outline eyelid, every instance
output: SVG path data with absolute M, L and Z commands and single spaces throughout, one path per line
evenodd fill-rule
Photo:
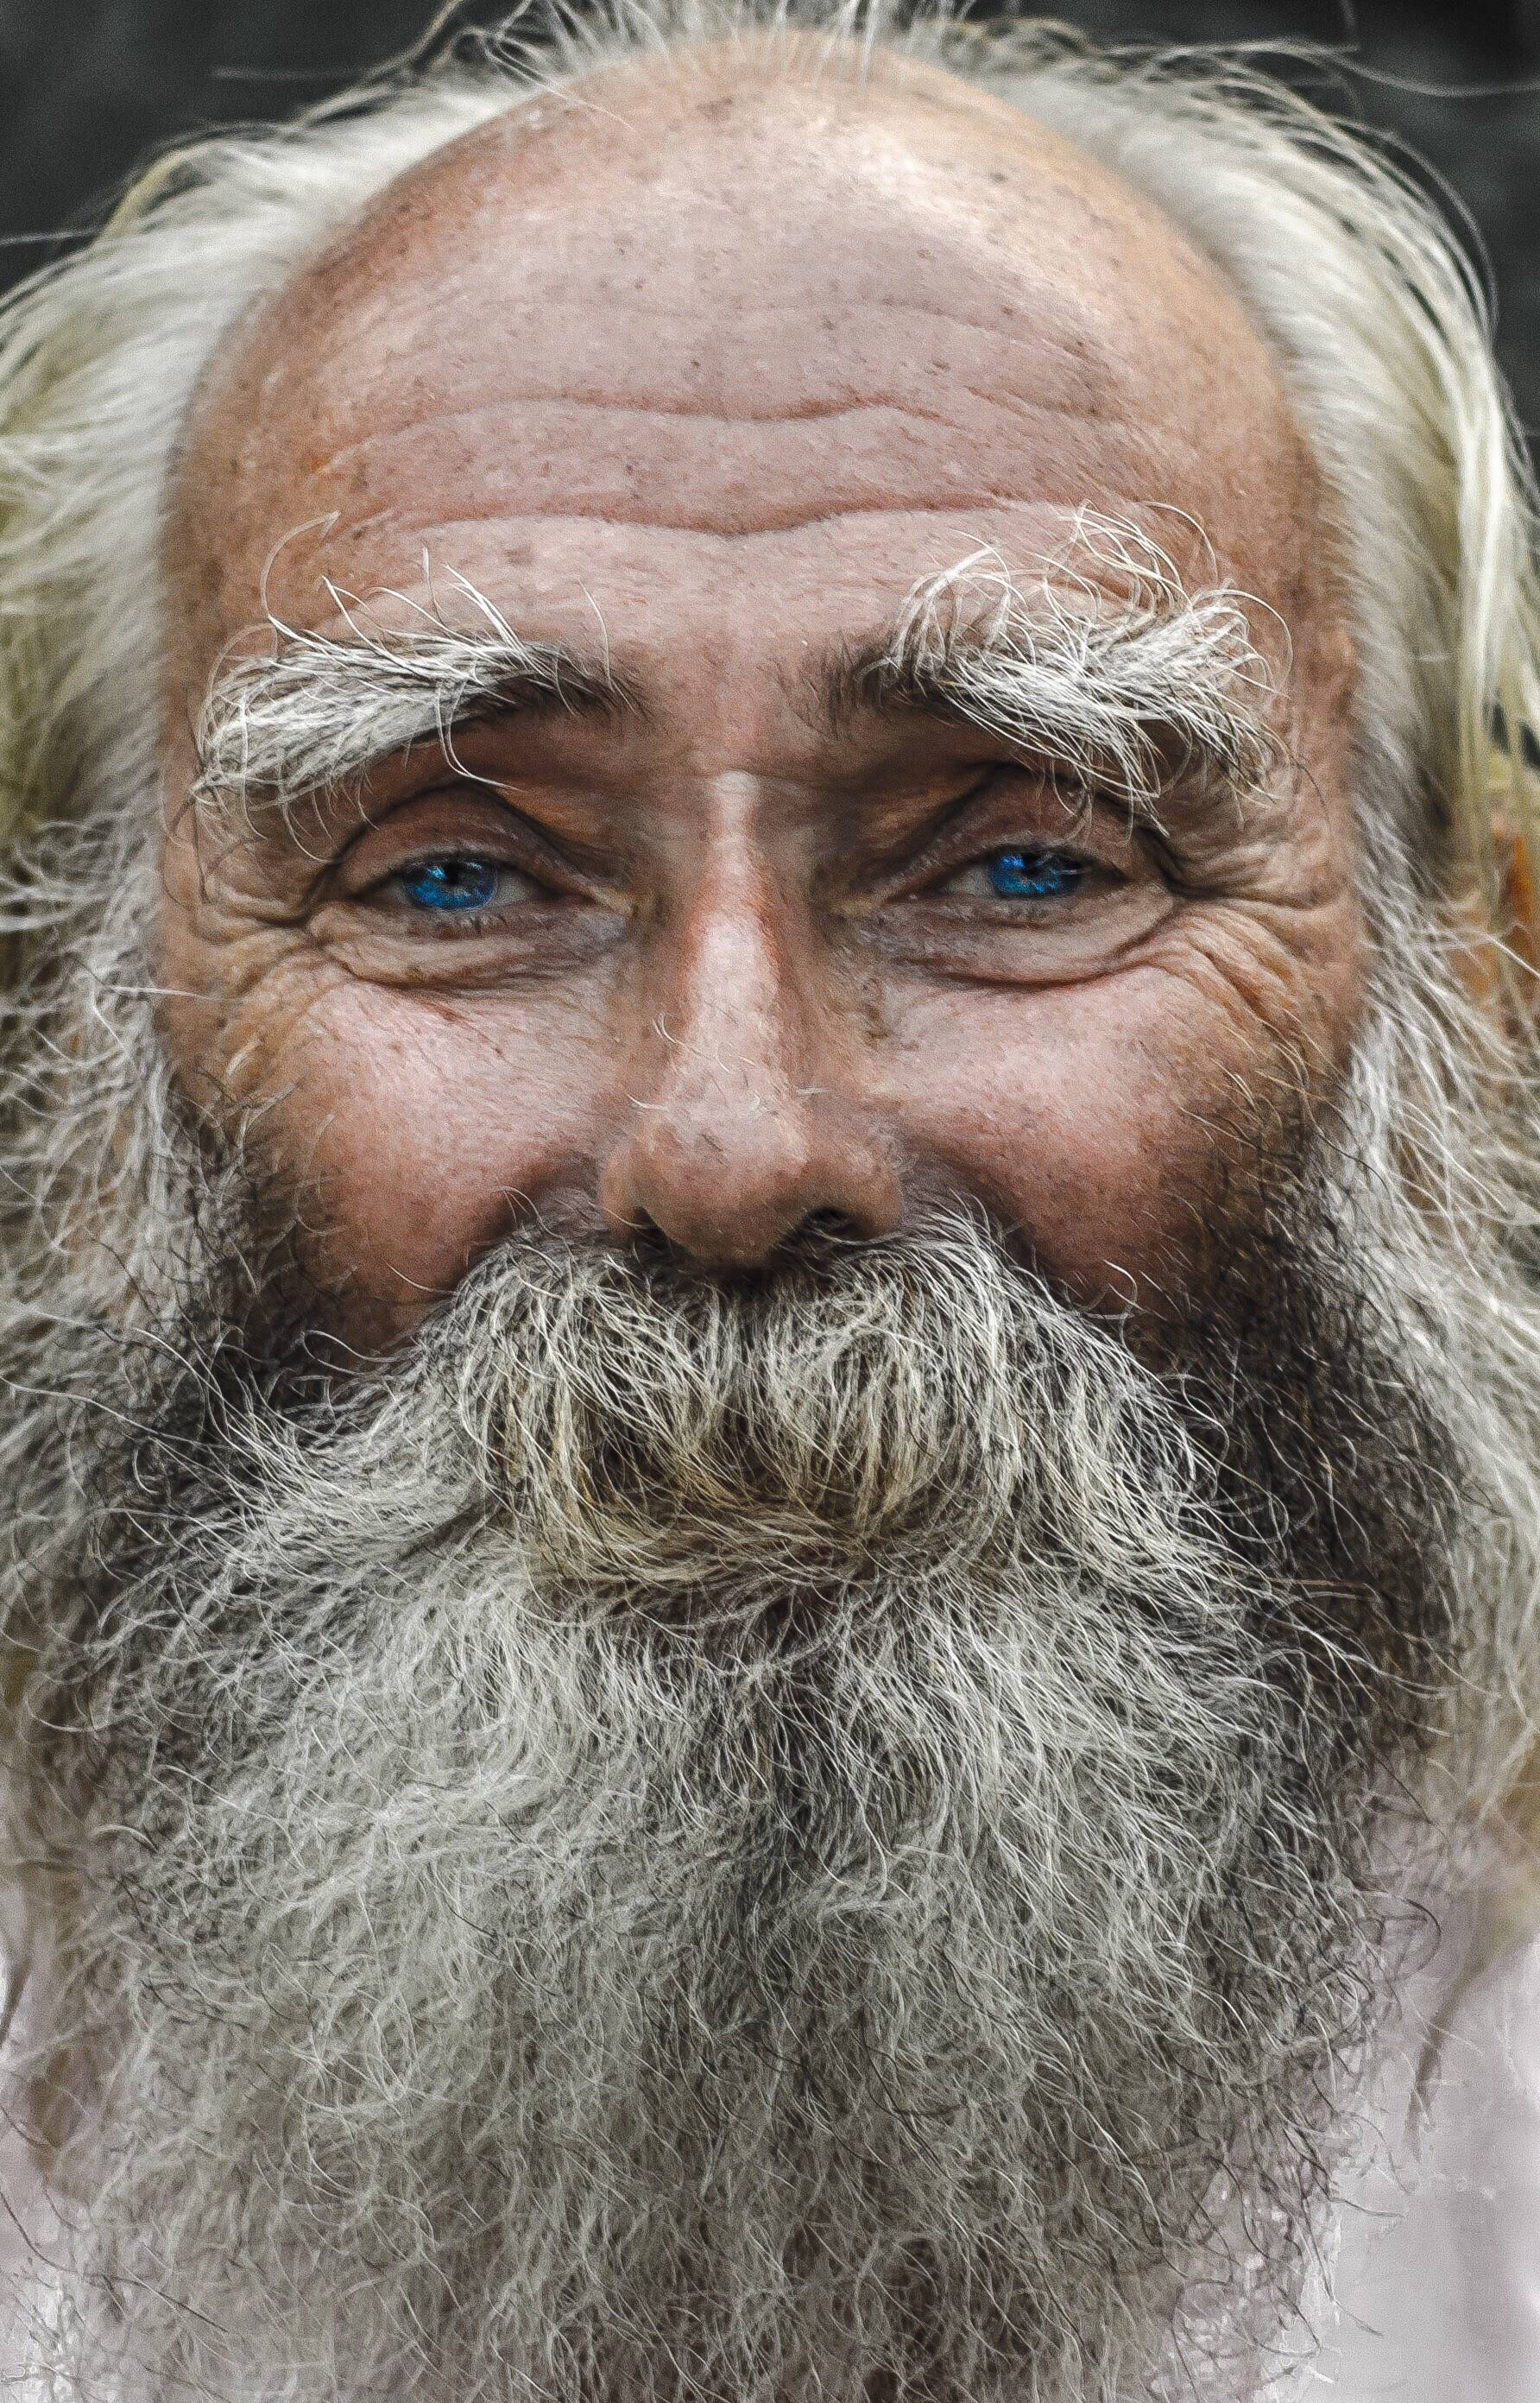
M 934 878 L 1012 849 L 1051 852 L 1117 874 L 1123 872 L 1093 838 L 1110 807 L 1116 807 L 1120 845 L 1133 857 L 1138 854 L 1140 828 L 1129 826 L 1126 809 L 1092 793 L 1070 793 L 1049 774 L 1018 760 L 999 759 L 980 769 L 973 783 L 946 808 L 916 850 L 894 865 L 882 883 L 893 894 L 928 884 Z M 1052 802 L 1052 822 L 1033 826 L 1030 821 L 1046 819 Z
M 557 891 L 585 888 L 581 873 L 566 863 L 521 811 L 500 795 L 479 787 L 440 785 L 404 798 L 378 819 L 360 826 L 333 862 L 331 872 L 346 898 L 358 899 L 412 868 L 451 858 L 483 858 Z M 403 817 L 437 800 L 473 822 L 445 828 L 440 835 L 424 830 L 422 839 L 386 860 L 359 882 L 358 852 L 372 841 L 390 848 L 390 829 Z M 397 840 L 405 841 L 409 833 L 404 827 Z
M 1128 870 L 1085 845 L 1064 838 L 1019 833 L 1006 834 L 992 841 L 936 845 L 929 858 L 922 856 L 894 886 L 895 895 L 901 897 L 906 892 L 920 896 L 934 895 L 954 878 L 1013 853 L 1069 863 L 1110 879 L 1127 881 Z

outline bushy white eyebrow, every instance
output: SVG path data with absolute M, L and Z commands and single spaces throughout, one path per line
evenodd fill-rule
M 423 742 L 434 741 L 452 765 L 455 729 L 521 709 L 621 707 L 627 699 L 604 655 L 588 656 L 561 644 L 527 640 L 467 579 L 455 577 L 455 589 L 470 605 L 471 624 L 451 624 L 437 610 L 409 604 L 406 627 L 385 626 L 370 606 L 328 586 L 347 630 L 343 636 L 295 629 L 273 619 L 271 650 L 238 660 L 215 677 L 193 728 L 198 770 L 191 799 L 242 807 L 261 803 L 283 814 L 309 795 L 343 786 L 374 766 Z
M 1256 788 L 1278 764 L 1283 747 L 1273 724 L 1277 679 L 1252 637 L 1245 596 L 1228 583 L 1190 593 L 1159 547 L 1131 526 L 1081 512 L 1072 546 L 1029 580 L 1013 572 L 994 549 L 984 548 L 911 590 L 890 641 L 859 661 L 853 681 L 876 706 L 900 700 L 921 710 L 943 708 L 1050 767 L 1058 777 L 1120 799 L 1137 816 L 1155 816 L 1162 793 L 1194 773 L 1239 793 Z
M 813 671 L 820 716 L 837 724 L 855 705 L 956 715 L 1047 766 L 1072 789 L 1113 795 L 1141 820 L 1158 822 L 1160 796 L 1192 772 L 1241 793 L 1258 785 L 1282 749 L 1269 718 L 1275 680 L 1252 638 L 1243 596 L 1227 584 L 1189 594 L 1159 548 L 1131 527 L 1082 512 L 1067 549 L 1027 580 L 987 548 L 914 586 L 887 634 Z M 451 625 L 437 610 L 409 604 L 406 626 L 385 626 L 368 605 L 328 588 L 347 628 L 343 635 L 295 630 L 272 620 L 271 651 L 240 660 L 215 679 L 193 731 L 199 763 L 193 799 L 287 812 L 310 794 L 341 788 L 381 761 L 432 740 L 455 769 L 455 730 L 478 720 L 527 709 L 617 710 L 635 704 L 607 658 L 521 636 L 475 586 L 452 579 L 473 622 Z

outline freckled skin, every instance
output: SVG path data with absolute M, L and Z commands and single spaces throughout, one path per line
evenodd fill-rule
M 814 1211 L 876 1233 L 944 1192 L 983 1197 L 1048 1269 L 1090 1299 L 1157 1289 L 1186 1248 L 1213 1180 L 1215 1124 L 1297 1071 L 1323 1092 L 1339 1076 L 1362 999 L 1345 728 L 1351 670 L 1312 467 L 1272 361 L 1226 287 L 1151 209 L 1080 153 L 930 69 L 772 76 L 742 49 L 697 54 L 686 71 L 628 68 L 493 122 L 401 182 L 242 329 L 206 383 L 183 448 L 169 530 L 168 774 L 173 801 L 192 772 L 181 729 L 229 646 L 260 647 L 260 591 L 289 624 L 340 632 L 326 584 L 425 596 L 458 571 L 528 637 L 606 647 L 645 705 L 636 722 L 555 717 L 481 731 L 481 771 L 575 868 L 552 933 L 439 941 L 373 894 L 340 893 L 270 843 L 224 848 L 173 806 L 161 943 L 168 1041 L 187 1087 L 232 1112 L 276 1094 L 262 1137 L 284 1179 L 306 1188 L 326 1273 L 345 1279 L 360 1333 L 403 1328 L 521 1215 L 620 1232 L 649 1220 L 698 1258 L 752 1266 Z M 1301 768 L 1286 791 L 1193 831 L 1194 874 L 1131 937 L 1094 932 L 1061 972 L 1032 966 L 1031 935 L 975 937 L 879 891 L 872 829 L 917 823 L 994 758 L 965 728 L 897 721 L 820 728 L 798 681 L 811 657 L 880 633 L 915 582 L 987 544 L 1030 571 L 1084 507 L 1145 525 L 1196 589 L 1224 576 L 1256 599 L 1253 636 L 1280 672 L 1282 727 Z M 381 809 L 363 857 L 387 878 L 424 840 L 487 840 L 495 795 L 437 791 Z M 1007 789 L 977 848 L 1022 838 Z

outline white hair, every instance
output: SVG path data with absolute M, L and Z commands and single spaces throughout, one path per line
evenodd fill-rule
M 930 55 L 1081 144 L 1157 202 L 1235 286 L 1277 354 L 1329 488 L 1358 644 L 1364 803 L 1380 840 L 1395 826 L 1423 889 L 1477 886 L 1500 916 L 1502 878 L 1493 842 L 1493 743 L 1506 738 L 1502 809 L 1523 833 L 1535 775 L 1517 731 L 1535 723 L 1540 609 L 1530 482 L 1493 356 L 1480 285 L 1431 206 L 1368 141 L 1230 55 L 1099 50 L 1053 24 L 957 26 L 934 10 L 902 32 L 886 25 L 879 0 L 615 0 L 529 43 L 509 34 L 454 44 L 282 128 L 205 139 L 166 157 L 135 185 L 93 243 L 21 286 L 0 312 L 0 826 L 20 827 L 127 801 L 154 790 L 157 527 L 179 431 L 203 369 L 237 319 L 394 179 L 473 126 L 609 60 L 654 53 L 687 68 L 692 42 L 799 25 L 824 29 L 831 70 L 858 72 L 878 45 Z

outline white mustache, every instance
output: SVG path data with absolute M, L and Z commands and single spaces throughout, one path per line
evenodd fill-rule
M 1147 1532 L 1150 1484 L 1180 1492 L 1189 1521 L 1204 1482 L 1188 1431 L 1154 1378 L 1119 1340 L 1010 1259 L 978 1215 L 957 1209 L 879 1244 L 809 1237 L 763 1285 L 728 1285 L 606 1248 L 523 1236 L 476 1272 L 425 1347 L 425 1373 L 452 1392 L 457 1423 L 544 1576 L 644 1590 L 826 1577 L 832 1564 L 880 1547 L 887 1575 L 918 1575 L 947 1561 L 957 1573 L 1054 1542 L 1115 1577 Z M 1136 1477 L 1109 1484 L 1105 1465 L 1128 1443 Z

